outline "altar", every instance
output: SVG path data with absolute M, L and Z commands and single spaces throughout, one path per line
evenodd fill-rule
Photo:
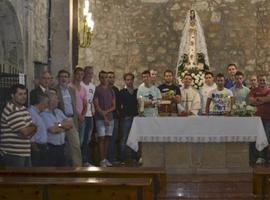
M 214 116 L 191 116 L 189 117 L 138 117 L 134 118 L 129 137 L 127 141 L 127 145 L 134 150 L 138 152 L 139 142 L 142 144 L 142 152 L 143 166 L 152 167 L 164 167 L 168 173 L 176 174 L 181 173 L 239 173 L 250 172 L 249 161 L 249 142 L 256 142 L 256 147 L 259 152 L 268 145 L 266 135 L 260 117 L 236 117 Z

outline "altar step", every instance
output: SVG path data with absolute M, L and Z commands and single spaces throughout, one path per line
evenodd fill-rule
M 159 195 L 159 200 L 180 200 L 184 199 L 189 200 L 193 199 L 212 200 L 253 200 L 252 189 L 252 174 L 244 174 L 214 175 L 209 175 L 168 175 L 167 180 L 167 190 L 166 194 Z

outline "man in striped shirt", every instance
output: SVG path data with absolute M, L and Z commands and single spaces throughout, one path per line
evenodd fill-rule
M 30 140 L 34 133 L 36 132 L 37 128 L 32 122 L 30 114 L 24 106 L 26 102 L 27 98 L 27 91 L 25 86 L 20 84 L 16 84 L 11 87 L 11 95 L 12 99 L 6 105 L 2 113 L 1 118 L 0 144 L 0 165 L 6 166 L 17 167 L 26 167 L 31 166 L 30 155 L 31 155 Z

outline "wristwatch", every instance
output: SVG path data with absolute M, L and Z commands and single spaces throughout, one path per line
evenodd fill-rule
M 58 123 L 58 127 L 61 128 L 62 128 L 62 125 L 59 121 Z

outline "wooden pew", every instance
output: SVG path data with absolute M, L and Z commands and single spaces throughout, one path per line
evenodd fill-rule
M 89 168 L 83 167 L 74 168 L 68 167 L 37 167 L 35 168 L 0 168 L 0 176 L 28 176 L 35 177 L 33 176 L 40 177 L 85 177 L 108 178 L 151 178 L 153 181 L 153 193 L 154 199 L 158 199 L 157 198 L 158 193 L 165 193 L 166 189 L 166 177 L 165 170 L 161 168 L 137 167 L 110 167 L 106 168 L 94 167 L 87 167 Z
M 259 200 L 260 199 L 269 199 L 270 197 L 270 185 L 269 181 L 270 177 L 270 167 L 262 166 L 256 166 L 253 170 L 253 190 L 254 198 Z
M 69 200 L 142 200 L 152 199 L 151 193 L 147 193 L 151 190 L 151 179 L 147 178 L 68 178 L 60 177 L 56 178 L 38 177 L 24 177 L 0 177 L 0 199 L 11 200 L 58 200 L 62 199 Z

